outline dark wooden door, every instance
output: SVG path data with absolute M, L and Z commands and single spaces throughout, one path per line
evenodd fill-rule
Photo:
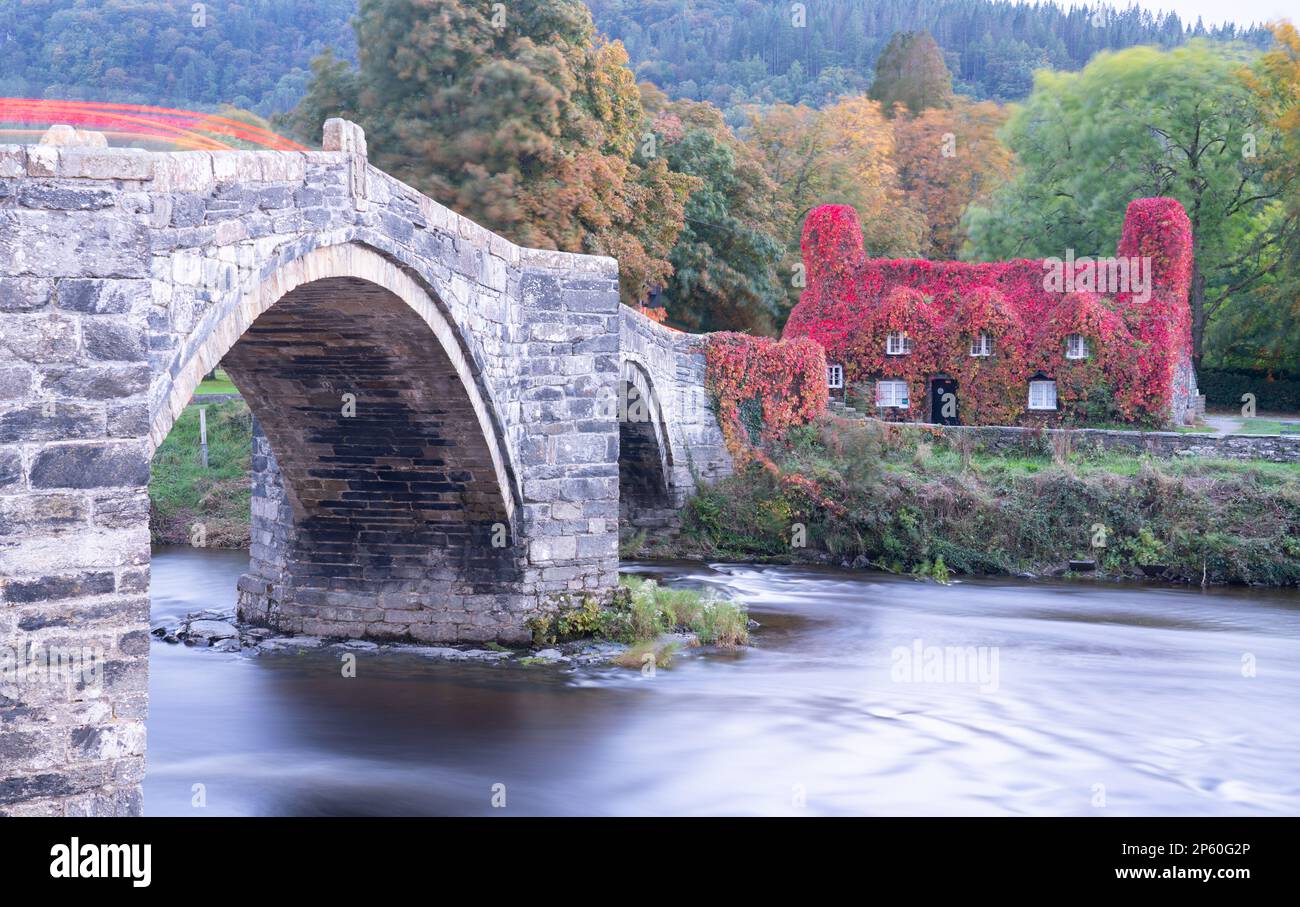
M 931 381 L 930 401 L 931 405 L 931 422 L 946 425 L 955 425 L 960 424 L 960 417 L 957 395 L 958 384 L 956 380 L 945 378 L 936 378 Z

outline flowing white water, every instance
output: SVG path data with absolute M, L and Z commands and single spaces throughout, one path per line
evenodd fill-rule
M 711 585 L 747 602 L 760 624 L 753 648 L 733 655 L 688 655 L 650 679 L 635 671 L 465 664 L 358 651 L 357 677 L 344 678 L 337 650 L 245 657 L 153 643 L 145 808 L 150 815 L 676 814 L 1237 815 L 1300 813 L 1300 597 L 1294 593 L 998 580 L 969 581 L 945 587 L 880 575 L 800 568 L 651 567 L 670 581 Z M 159 620 L 206 608 L 230 608 L 245 554 L 169 548 L 154 555 L 153 614 Z M 929 652 L 969 655 L 970 675 L 924 672 Z M 505 785 L 506 809 L 491 806 L 497 784 Z M 193 807 L 195 784 L 202 784 L 207 806 Z

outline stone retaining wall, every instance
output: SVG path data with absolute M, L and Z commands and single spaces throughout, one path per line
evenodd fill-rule
M 1230 435 L 1225 437 L 1215 437 L 1204 434 L 1171 432 L 1147 432 L 1093 429 L 1043 429 L 1003 426 L 929 426 L 948 433 L 973 435 L 978 445 L 989 451 L 1002 453 L 1035 452 L 1051 452 L 1052 436 L 1068 436 L 1075 450 L 1098 448 L 1122 453 L 1170 458 L 1200 457 L 1209 459 L 1252 460 L 1280 463 L 1300 463 L 1300 437 Z

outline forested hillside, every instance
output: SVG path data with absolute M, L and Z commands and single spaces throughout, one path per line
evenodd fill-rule
M 1136 7 L 1120 11 L 1098 5 L 1063 8 L 1049 4 L 1030 6 L 999 0 L 830 0 L 805 3 L 805 26 L 797 27 L 798 5 L 784 0 L 588 0 L 600 30 L 623 41 L 639 77 L 650 79 L 671 95 L 706 100 L 728 109 L 749 102 L 823 103 L 847 91 L 866 88 L 879 53 L 895 32 L 928 31 L 942 48 L 959 92 L 981 98 L 1018 99 L 1028 95 L 1036 68 L 1079 70 L 1097 51 L 1148 44 L 1169 48 L 1196 36 L 1243 40 L 1260 47 L 1268 46 L 1269 34 L 1265 29 L 1205 28 L 1198 23 L 1188 27 L 1173 13 L 1160 18 Z
M 187 0 L 0 0 L 0 96 L 69 99 L 207 107 L 228 104 L 265 115 L 292 107 L 302 95 L 310 78 L 310 60 L 328 46 L 346 58 L 355 58 L 355 39 L 349 22 L 358 0 L 238 0 L 197 4 Z
M 941 47 L 959 92 L 979 98 L 1016 99 L 1027 96 L 1036 67 L 1078 70 L 1098 51 L 1148 43 L 1171 48 L 1192 35 L 1243 39 L 1262 47 L 1268 43 L 1267 31 L 1187 27 L 1174 15 L 1158 19 L 1146 11 L 1020 5 L 1004 0 L 825 0 L 805 3 L 805 26 L 795 25 L 796 5 L 786 0 L 588 0 L 598 30 L 626 44 L 634 71 L 675 97 L 712 101 L 739 123 L 739 104 L 777 102 L 822 104 L 868 87 L 877 57 L 895 31 L 928 31 Z M 344 59 L 355 60 L 355 37 L 347 21 L 357 10 L 357 0 L 235 0 L 194 4 L 187 0 L 3 0 L 0 4 L 0 95 L 201 106 L 229 104 L 265 115 L 290 109 L 306 91 L 310 60 L 328 46 Z
M 344 115 L 367 129 L 372 162 L 458 211 L 522 244 L 615 256 L 620 264 L 624 299 L 681 328 L 777 333 L 803 288 L 799 242 L 805 213 L 823 203 L 851 204 L 859 214 L 868 255 L 890 258 L 978 259 L 1110 252 L 1131 198 L 1171 195 L 1193 214 L 1197 267 L 1191 294 L 1195 347 L 1205 364 L 1300 370 L 1300 39 L 1289 25 L 1266 31 L 1188 29 L 1174 16 L 979 0 L 539 0 L 268 0 L 0 0 L 0 95 L 152 103 L 213 110 L 223 103 L 265 114 L 303 143 L 318 142 L 326 117 Z

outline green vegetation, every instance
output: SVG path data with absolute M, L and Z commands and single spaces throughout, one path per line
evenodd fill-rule
M 1267 88 L 1248 74 L 1251 64 L 1261 68 L 1273 58 L 1197 40 L 1168 52 L 1145 46 L 1096 56 L 1081 72 L 1041 72 L 1032 94 L 1007 124 L 1006 139 L 1021 165 L 1018 175 L 984 204 L 974 204 L 967 212 L 971 256 L 980 259 L 1062 256 L 1068 248 L 1083 254 L 1109 254 L 1116 246 L 1127 206 L 1135 198 L 1166 196 L 1176 198 L 1191 215 L 1196 253 L 1190 288 L 1193 356 L 1198 365 L 1206 348 L 1229 350 L 1243 332 L 1276 334 L 1281 306 L 1270 293 L 1300 239 L 1300 217 L 1285 203 L 1300 190 L 1293 167 L 1280 153 L 1287 127 L 1268 99 L 1278 92 L 1294 92 L 1296 72 Z M 1068 149 L 1068 167 L 1061 156 Z
M 1233 433 L 1247 435 L 1277 435 L 1284 431 L 1295 433 L 1300 433 L 1300 421 L 1284 421 L 1262 418 L 1247 418 L 1242 420 L 1242 425 Z
M 201 466 L 198 405 L 187 406 L 154 456 L 149 487 L 151 503 L 150 535 L 155 544 L 202 544 L 208 547 L 237 548 L 249 546 L 251 447 L 251 414 L 242 399 L 206 405 L 209 463 L 207 470 Z
M 659 585 L 656 580 L 624 575 L 621 579 L 621 593 L 610 606 L 603 607 L 589 596 L 577 606 L 547 617 L 534 619 L 530 624 L 535 645 L 542 646 L 584 638 L 595 638 L 652 647 L 663 634 L 681 631 L 694 633 L 700 644 L 731 648 L 748 644 L 748 617 L 743 605 L 693 589 L 672 589 Z
M 224 370 L 216 369 L 214 378 L 205 378 L 196 389 L 195 394 L 238 394 L 239 390 L 230 379 Z
M 939 578 L 946 572 L 973 574 L 1052 570 L 1072 558 L 1096 559 L 1105 574 L 1131 574 L 1157 560 L 1170 566 L 1169 576 L 1197 582 L 1285 585 L 1300 582 L 1300 465 L 1210 460 L 1167 460 L 1113 454 L 1086 444 L 1054 445 L 1044 437 L 1028 435 L 1024 452 L 1006 456 L 972 448 L 964 435 L 945 436 L 927 428 L 827 420 L 792 432 L 787 442 L 769 452 L 777 470 L 753 467 L 697 495 L 688 506 L 682 538 L 660 548 L 656 554 L 786 561 L 803 560 L 846 562 Z M 806 527 L 807 548 L 791 547 L 796 522 Z
M 631 591 L 631 609 L 640 638 L 681 628 L 694 632 L 702 644 L 730 648 L 748 643 L 748 616 L 742 605 L 692 589 L 672 589 L 661 586 L 655 580 L 625 575 L 620 582 Z
M 1197 373 L 1199 390 L 1206 395 L 1208 407 L 1225 409 L 1238 413 L 1248 394 L 1254 397 L 1257 411 L 1280 413 L 1300 412 L 1300 379 L 1268 369 L 1223 370 L 1204 368 Z M 1300 344 L 1285 343 L 1286 336 L 1282 333 L 1282 352 L 1287 356 L 1300 357 Z M 1285 321 L 1285 312 L 1275 312 L 1271 315 L 1278 321 Z

